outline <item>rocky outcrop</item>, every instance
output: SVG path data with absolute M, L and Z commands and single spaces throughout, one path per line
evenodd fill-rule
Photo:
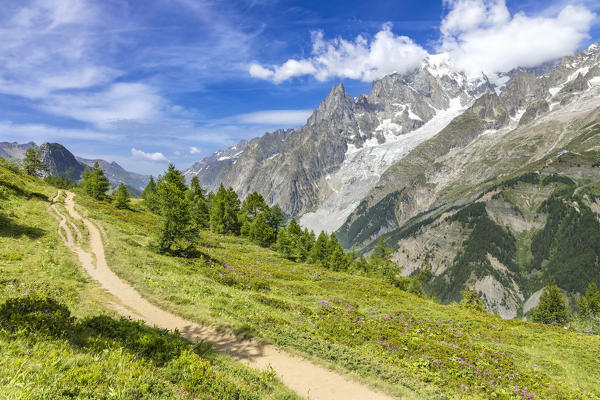
M 45 143 L 40 146 L 40 158 L 46 168 L 44 174 L 58 176 L 70 179 L 71 181 L 75 182 L 81 179 L 81 176 L 85 168 L 80 162 L 78 162 L 73 154 L 63 146 L 57 143 Z

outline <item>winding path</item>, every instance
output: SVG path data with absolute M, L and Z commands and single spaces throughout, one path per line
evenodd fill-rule
M 144 321 L 149 325 L 181 332 L 184 337 L 193 342 L 205 341 L 211 343 L 213 350 L 244 362 L 253 368 L 262 369 L 272 367 L 281 381 L 300 395 L 316 400 L 345 399 L 391 400 L 392 398 L 331 370 L 300 357 L 294 356 L 271 345 L 265 345 L 253 340 L 242 340 L 227 330 L 197 324 L 165 311 L 147 301 L 130 285 L 118 277 L 107 265 L 100 230 L 88 219 L 83 217 L 75 210 L 74 193 L 67 191 L 64 204 L 69 216 L 73 219 L 82 221 L 88 231 L 92 254 L 81 248 L 81 233 L 75 224 L 71 223 L 56 205 L 63 191 L 59 191 L 53 200 L 51 206 L 59 223 L 58 233 L 67 246 L 77 255 L 82 266 L 90 276 L 100 283 L 101 287 L 117 298 L 121 304 L 112 303 L 111 307 L 121 315 Z M 73 237 L 72 228 L 76 233 L 77 240 Z

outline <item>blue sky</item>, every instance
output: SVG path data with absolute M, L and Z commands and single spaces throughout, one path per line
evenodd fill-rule
M 510 1 L 496 0 L 390 1 L 162 0 L 127 1 L 121 0 L 7 0 L 0 12 L 0 141 L 57 141 L 78 155 L 115 161 L 132 171 L 156 174 L 164 170 L 169 160 L 182 169 L 214 151 L 274 129 L 300 126 L 333 86 L 342 80 L 351 96 L 369 92 L 371 81 L 391 72 L 406 72 L 417 67 L 428 54 L 448 53 L 455 67 L 475 76 L 483 72 L 490 75 L 522 65 L 532 65 L 569 54 L 600 39 L 600 4 L 596 1 Z

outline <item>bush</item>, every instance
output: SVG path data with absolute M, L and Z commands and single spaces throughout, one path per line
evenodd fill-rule
M 70 312 L 67 307 L 50 298 L 33 296 L 28 297 L 8 299 L 0 308 L 0 328 L 5 329 L 10 332 L 15 332 L 20 330 L 24 330 L 30 333 L 39 333 L 55 337 L 66 337 L 73 330 L 74 324 L 74 318 L 70 316 Z

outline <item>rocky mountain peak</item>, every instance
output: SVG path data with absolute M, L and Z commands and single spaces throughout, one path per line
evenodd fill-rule
M 352 99 L 346 92 L 343 83 L 340 83 L 332 88 L 326 99 L 321 102 L 317 110 L 316 109 L 307 121 L 308 125 L 315 125 L 325 121 L 339 121 L 348 120 L 351 116 L 353 112 L 353 107 L 354 103 Z

